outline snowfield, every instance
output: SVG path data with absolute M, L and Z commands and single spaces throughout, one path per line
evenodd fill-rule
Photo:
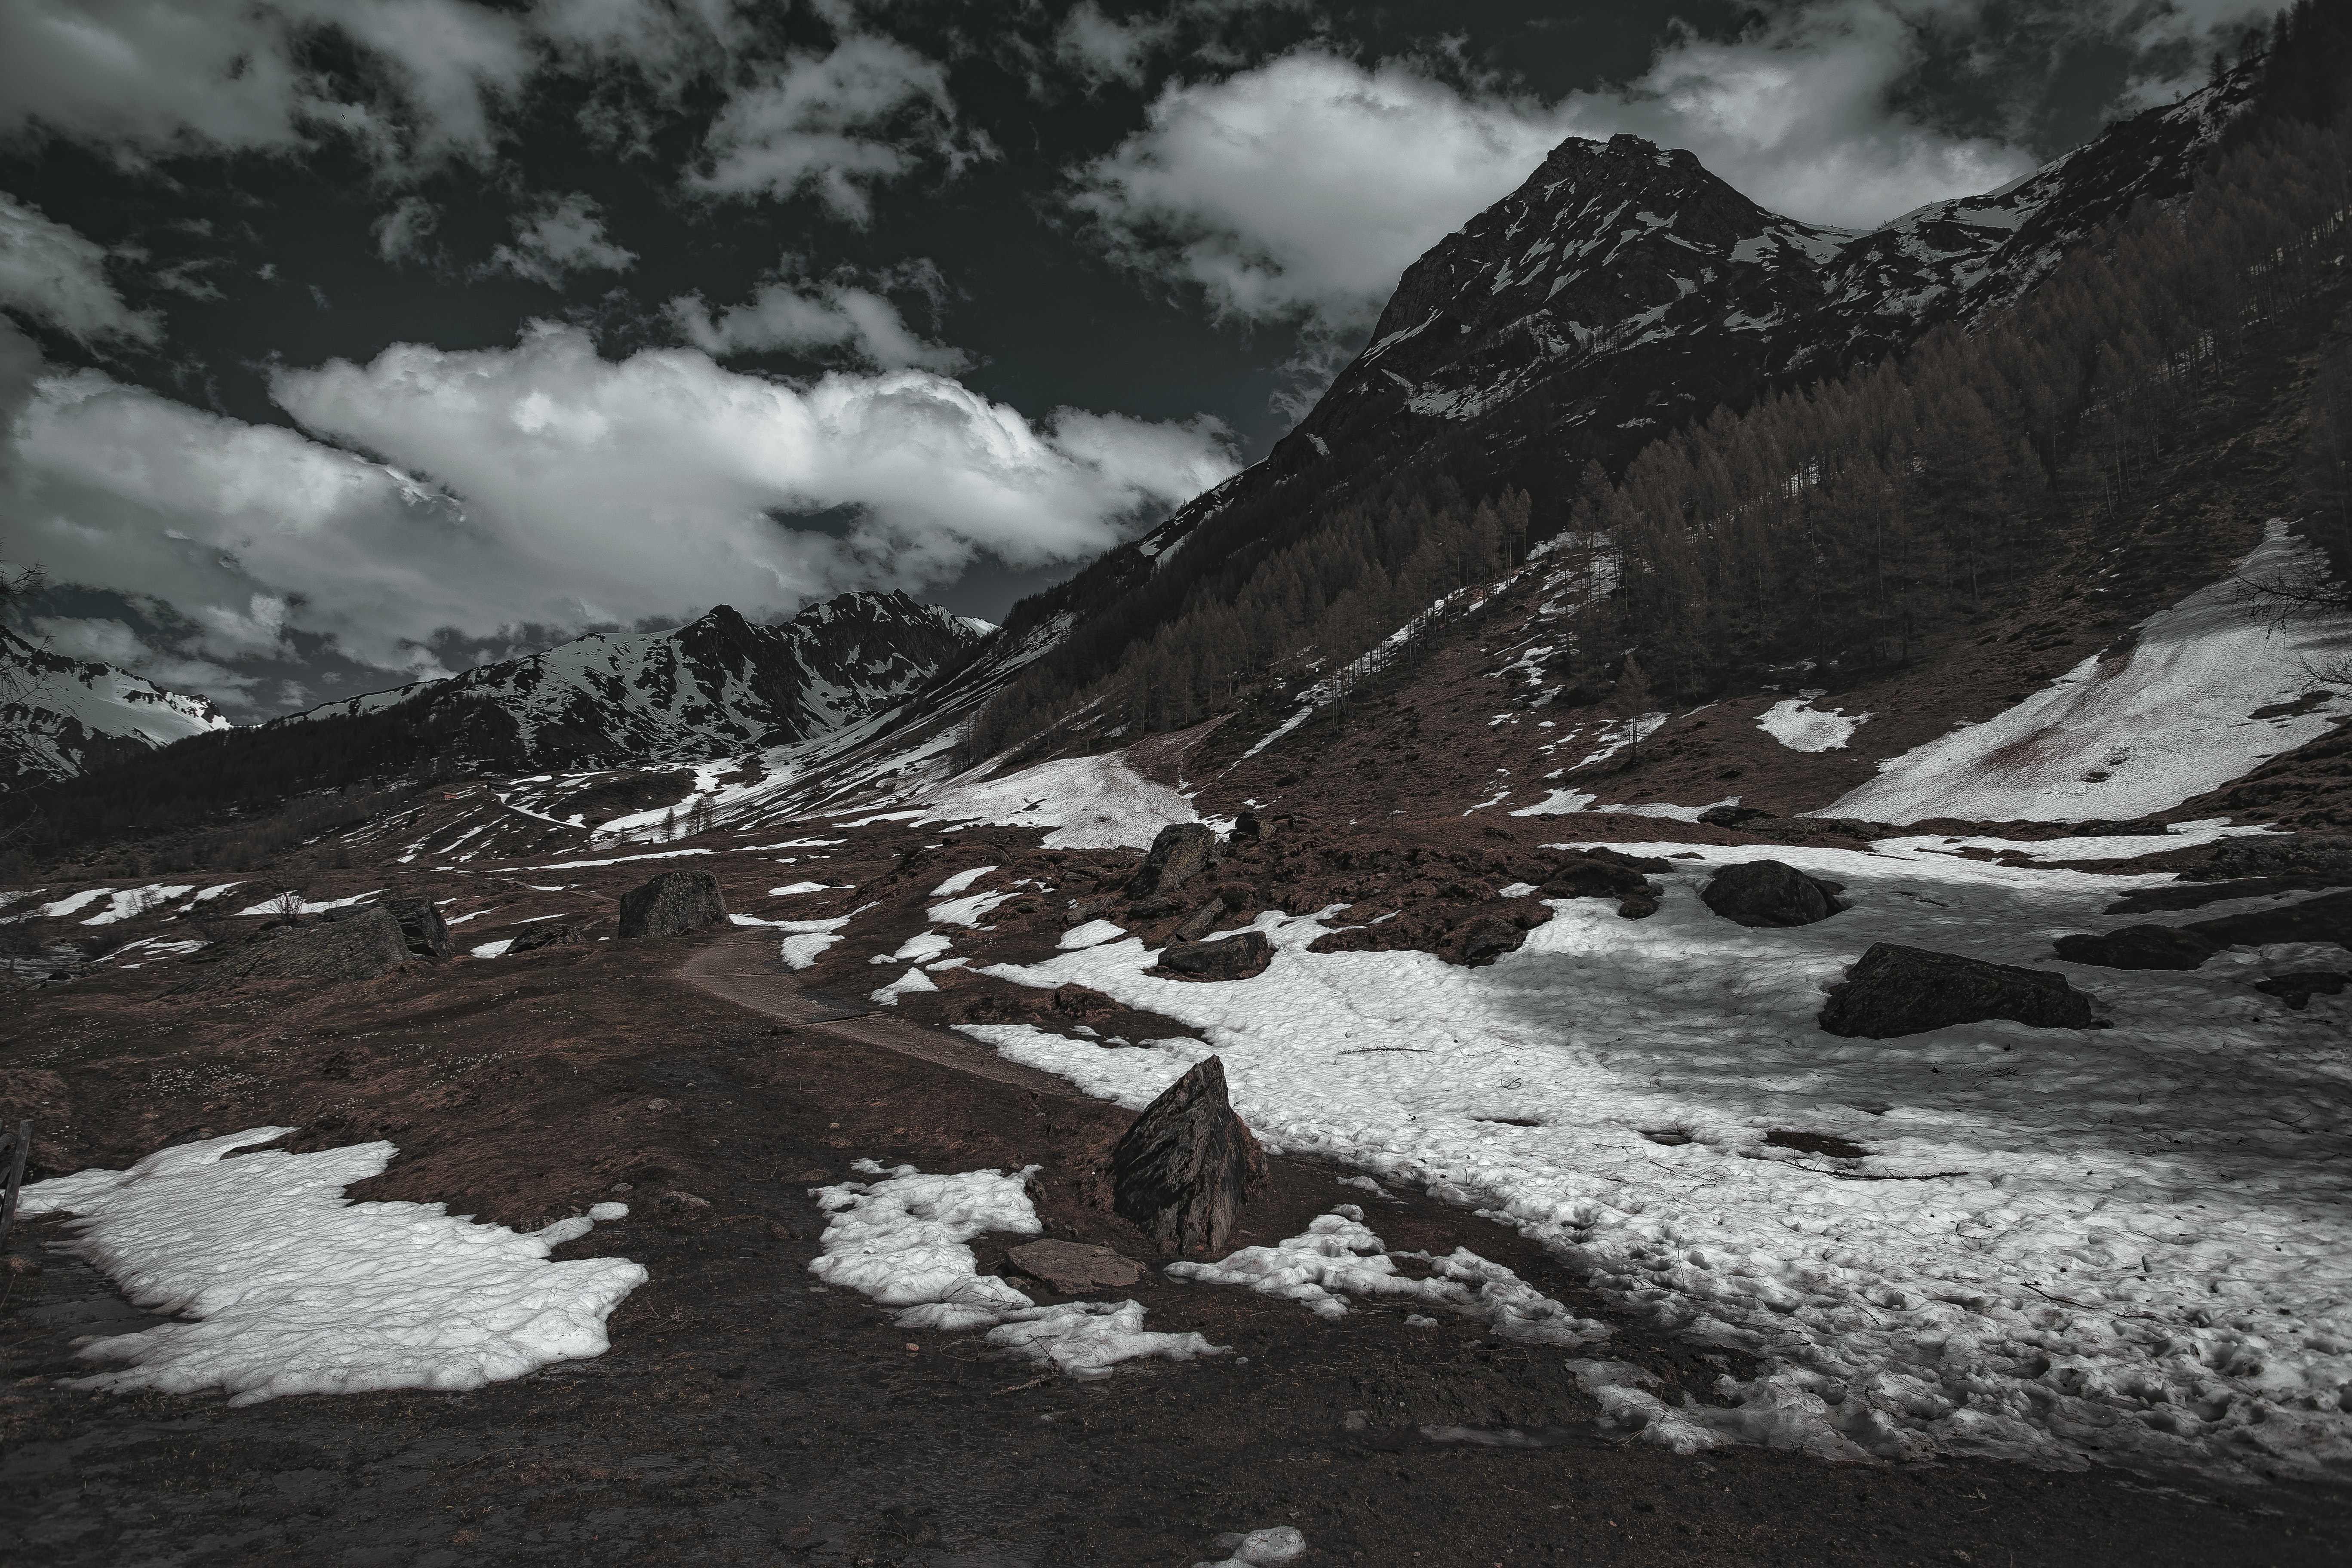
M 1903 825 L 1942 816 L 1977 821 L 2128 819 L 2166 810 L 2247 773 L 2261 762 L 2326 735 L 2352 701 L 2314 671 L 2352 655 L 2352 616 L 2309 617 L 2278 627 L 2273 608 L 2252 598 L 2237 579 L 2259 583 L 2291 577 L 2315 565 L 2318 555 L 2273 520 L 2263 542 L 2240 563 L 2235 574 L 2141 622 L 2128 656 L 2110 663 L 2087 658 L 2042 691 L 1985 722 L 1965 727 L 1880 764 L 1880 774 L 1815 815 Z M 2276 707 L 2303 711 L 2257 713 Z
M 1148 847 L 1163 826 L 1200 820 L 1189 802 L 1173 790 L 1137 774 L 1118 752 L 1048 762 L 998 777 L 977 777 L 978 770 L 947 782 L 908 808 L 885 814 L 890 820 L 983 822 L 999 826 L 1045 826 L 1054 829 L 1042 840 L 1046 847 L 1078 848 Z
M 447 1215 L 441 1204 L 345 1201 L 344 1187 L 383 1172 L 397 1151 L 380 1142 L 301 1154 L 269 1150 L 231 1158 L 234 1151 L 296 1131 L 265 1127 L 160 1151 L 125 1171 L 90 1170 L 23 1188 L 22 1213 L 75 1215 L 76 1251 L 112 1277 L 133 1304 L 193 1319 L 94 1341 L 81 1355 L 127 1365 L 81 1381 L 80 1387 L 186 1394 L 220 1388 L 238 1405 L 284 1395 L 411 1387 L 458 1391 L 521 1376 L 551 1363 L 603 1354 L 607 1314 L 648 1275 L 627 1258 L 548 1261 L 551 1249 L 627 1211 L 616 1204 L 528 1235 Z
M 1331 915 L 1259 917 L 1278 954 L 1257 978 L 1202 984 L 1146 974 L 1155 957 L 1132 937 L 983 972 L 1033 986 L 1077 983 L 1192 1024 L 1202 1038 L 1118 1051 L 1022 1026 L 965 1026 L 1009 1058 L 1065 1075 L 1088 1092 L 1139 1109 L 1197 1058 L 1222 1054 L 1237 1108 L 1271 1148 L 1322 1153 L 1489 1212 L 1577 1262 L 1603 1294 L 1694 1339 L 1753 1352 L 1763 1374 L 1721 1387 L 1730 1405 L 1670 1410 L 1596 1361 L 1588 1371 L 1617 1419 L 1679 1449 L 1749 1440 L 1842 1458 L 1985 1454 L 2049 1463 L 2189 1464 L 2229 1474 L 2341 1474 L 2352 1450 L 2352 1059 L 2342 998 L 2294 1014 L 2247 985 L 2266 973 L 2345 964 L 2335 947 L 2230 952 L 2194 972 L 2116 972 L 2056 962 L 2050 939 L 2146 921 L 2095 912 L 2123 890 L 2168 880 L 1959 860 L 1906 845 L 1901 858 L 1854 850 L 1717 847 L 1670 875 L 1658 915 L 1628 921 L 1605 900 L 1554 900 L 1555 919 L 1489 969 L 1463 969 L 1420 952 L 1309 954 Z M 1816 1027 L 1824 987 L 1880 939 L 2065 973 L 2112 1028 L 2060 1032 L 1995 1021 L 1885 1041 L 1834 1038 Z M 1853 909 L 1811 927 L 1751 931 L 1716 918 L 1696 896 L 1713 867 L 1766 857 L 1843 882 Z M 1768 1142 L 1774 1131 L 1852 1141 L 1859 1158 Z M 1685 845 L 1622 845 L 1635 853 L 1670 854 Z M 2263 904 L 2210 905 L 2197 919 Z

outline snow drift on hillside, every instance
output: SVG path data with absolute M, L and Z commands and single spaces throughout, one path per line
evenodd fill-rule
M 2053 1462 L 2185 1463 L 2229 1473 L 2340 1474 L 2352 1451 L 2352 1165 L 2343 1032 L 2352 1004 L 2327 997 L 2293 1013 L 2250 991 L 2253 979 L 2343 961 L 2334 947 L 2229 952 L 2192 973 L 2111 971 L 2055 963 L 2051 937 L 2146 919 L 2095 914 L 2118 891 L 2167 880 L 1852 850 L 1717 847 L 1669 874 L 1659 914 L 1629 921 L 1601 900 L 1554 900 L 1555 918 L 1489 968 L 1465 969 L 1417 952 L 1311 953 L 1331 914 L 1258 919 L 1278 953 L 1258 977 L 1206 985 L 1148 973 L 1157 956 L 1131 938 L 983 972 L 1034 987 L 1076 983 L 1190 1024 L 1202 1038 L 1120 1050 L 1021 1026 L 967 1026 L 1010 1058 L 1066 1076 L 1087 1091 L 1139 1109 L 1201 1056 L 1222 1055 L 1236 1108 L 1271 1148 L 1325 1154 L 1496 1214 L 1575 1261 L 1603 1293 L 1689 1338 L 1754 1352 L 1761 1375 L 1722 1388 L 1730 1404 L 1654 1413 L 1648 1436 L 1684 1448 L 1743 1439 L 1846 1458 L 1973 1452 Z M 1884 1041 L 1832 1038 L 1816 1026 L 1824 988 L 1876 940 L 2064 972 L 2113 1027 L 2078 1032 L 1984 1022 Z M 1720 864 L 1769 857 L 1844 883 L 1853 909 L 1810 927 L 1751 931 L 1716 918 L 1696 893 Z M 1639 854 L 1688 852 L 1679 844 L 1620 846 Z
M 2209 586 L 2139 624 L 2137 643 L 2121 660 L 2086 659 L 2041 692 L 1984 723 L 1968 726 L 1881 764 L 1881 773 L 1816 815 L 1902 824 L 1939 816 L 1980 821 L 2132 818 L 2162 811 L 2251 772 L 2263 762 L 2328 733 L 2333 717 L 2352 712 L 2352 699 L 2329 693 L 2302 712 L 2257 716 L 2323 689 L 2310 664 L 2352 654 L 2352 617 L 2336 616 L 2274 626 L 2273 613 L 2233 579 Z M 2241 563 L 2235 576 L 2257 583 L 2276 580 L 2315 565 L 2316 552 L 2287 537 L 2284 521 L 2273 521 L 2263 542 Z
M 90 1170 L 24 1188 L 23 1213 L 76 1215 L 76 1251 L 113 1277 L 134 1304 L 194 1319 L 89 1342 L 81 1355 L 128 1365 L 85 1380 L 81 1386 L 184 1394 L 220 1388 L 238 1405 L 289 1394 L 412 1387 L 456 1391 L 521 1376 L 554 1361 L 597 1356 L 607 1348 L 606 1316 L 648 1274 L 626 1258 L 548 1261 L 551 1249 L 593 1229 L 592 1218 L 565 1219 L 530 1235 L 446 1215 L 442 1204 L 345 1201 L 343 1188 L 383 1172 L 396 1150 L 383 1142 L 299 1154 L 272 1151 L 226 1157 L 296 1130 L 265 1127 L 159 1151 L 125 1171 Z
M 999 826 L 1037 826 L 1054 828 L 1042 841 L 1048 847 L 1100 848 L 1149 846 L 1163 826 L 1200 820 L 1189 802 L 1171 788 L 1140 776 L 1118 752 L 1053 761 L 997 777 L 977 777 L 978 770 L 950 781 L 910 809 L 885 814 L 887 818 L 919 821 L 976 821 Z

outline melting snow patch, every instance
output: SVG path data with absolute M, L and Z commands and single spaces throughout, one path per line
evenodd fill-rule
M 1127 934 L 1126 930 L 1108 921 L 1096 919 L 1065 931 L 1058 940 L 1057 946 L 1066 950 L 1078 949 L 1110 942 Z
M 1579 1318 L 1521 1281 L 1513 1271 L 1462 1248 L 1442 1258 L 1424 1252 L 1391 1253 L 1364 1224 L 1360 1207 L 1343 1205 L 1311 1222 L 1306 1233 L 1270 1246 L 1245 1247 L 1217 1263 L 1170 1263 L 1165 1271 L 1174 1278 L 1246 1287 L 1257 1292 L 1299 1301 L 1321 1317 L 1335 1319 L 1345 1315 L 1353 1297 L 1381 1297 L 1446 1308 L 1462 1315 L 1486 1319 L 1496 1336 L 1519 1342 L 1580 1346 L 1607 1339 L 1611 1331 L 1600 1322 Z M 1432 1272 L 1425 1278 L 1406 1277 L 1396 1270 L 1399 1258 L 1426 1266 Z
M 832 1216 L 810 1270 L 827 1282 L 856 1289 L 896 1311 L 898 1326 L 961 1331 L 993 1324 L 985 1342 L 1015 1351 L 1076 1378 L 1104 1377 L 1120 1362 L 1153 1355 L 1178 1360 L 1223 1352 L 1197 1333 L 1168 1334 L 1141 1330 L 1145 1309 L 1136 1302 L 1081 1302 L 1043 1308 L 999 1277 L 980 1275 L 968 1242 L 988 1232 L 1038 1236 L 1043 1230 L 1024 1190 L 1034 1165 L 1009 1174 L 992 1169 L 949 1175 L 921 1173 L 910 1164 L 889 1169 L 862 1159 L 852 1168 L 884 1179 L 812 1189 L 812 1194 Z
M 239 916 L 254 916 L 276 914 L 288 911 L 281 909 L 281 900 L 299 903 L 299 913 L 314 914 L 352 906 L 378 896 L 384 889 L 377 889 L 339 900 L 318 901 L 302 901 L 298 894 L 283 894 L 236 911 Z
M 920 804 L 920 810 L 901 815 L 923 821 L 973 820 L 1002 826 L 1043 826 L 1054 828 L 1041 841 L 1045 847 L 1097 848 L 1149 846 L 1163 826 L 1199 820 L 1192 807 L 1173 790 L 1137 774 L 1118 753 L 1052 761 L 1002 776 L 980 778 L 970 773 L 948 783 Z
M 931 890 L 929 897 L 945 898 L 966 892 L 982 878 L 997 868 L 992 865 L 973 868 L 950 877 Z
M 2309 946 L 2229 951 L 2193 971 L 2114 971 L 2056 963 L 2051 938 L 2144 921 L 2099 912 L 2120 893 L 2172 879 L 1781 845 L 1716 847 L 1664 874 L 1658 914 L 1625 921 L 1601 900 L 1552 900 L 1555 917 L 1491 966 L 1466 970 L 1418 952 L 1312 953 L 1332 914 L 1258 918 L 1276 953 L 1260 975 L 1208 985 L 1149 973 L 1156 956 L 1130 939 L 979 972 L 1045 990 L 1074 982 L 1189 1025 L 1202 1041 L 1145 1053 L 1013 1025 L 963 1026 L 1012 1060 L 1064 1075 L 1086 1092 L 1139 1110 L 1199 1054 L 1223 1057 L 1235 1108 L 1268 1148 L 1325 1155 L 1387 1181 L 1456 1194 L 1570 1258 L 1610 1301 L 1759 1357 L 1764 1373 L 1737 1387 L 1738 1432 L 1685 1415 L 1709 1431 L 1847 1457 L 1976 1454 L 2058 1463 L 2189 1464 L 2224 1474 L 2329 1475 L 2352 1463 L 2352 1144 L 2340 998 L 2293 1013 L 2251 993 L 2250 983 L 2323 956 Z M 1884 1041 L 1841 1040 L 1818 1029 L 1823 989 L 1880 940 L 2065 973 L 2114 1026 L 2077 1032 L 1990 1021 Z M 1696 896 L 1720 866 L 1759 858 L 1845 883 L 1849 910 L 1809 927 L 1750 931 L 1721 921 Z M 1864 1152 L 1847 1158 L 1769 1139 L 1776 1130 L 1839 1140 Z M 1634 855 L 1686 853 L 1685 843 L 1620 843 Z M 1277 1266 L 1354 1272 L 1328 1255 Z
M 803 881 L 769 889 L 768 896 L 772 897 L 793 896 L 822 891 L 832 890 L 834 886 L 814 881 Z
M 901 993 L 938 991 L 939 987 L 919 968 L 909 968 L 898 978 L 872 992 L 868 999 L 880 1005 L 897 1005 Z
M 510 938 L 496 941 L 475 947 L 470 950 L 470 956 L 479 959 L 488 959 L 502 956 L 508 952 L 515 939 Z
M 128 1366 L 80 1381 L 81 1387 L 187 1394 L 219 1387 L 239 1406 L 282 1395 L 412 1387 L 458 1391 L 521 1376 L 552 1362 L 597 1356 L 608 1348 L 604 1319 L 624 1296 L 649 1277 L 641 1266 L 621 1258 L 549 1262 L 551 1247 L 587 1233 L 593 1221 L 574 1218 L 530 1235 L 446 1215 L 444 1205 L 344 1201 L 344 1187 L 383 1172 L 397 1150 L 383 1142 L 301 1154 L 270 1151 L 224 1159 L 232 1151 L 296 1131 L 266 1127 L 156 1152 L 125 1172 L 92 1170 L 24 1188 L 23 1213 L 74 1215 L 73 1249 L 113 1278 L 134 1304 L 194 1319 L 92 1342 L 79 1354 Z
M 1903 824 L 1942 816 L 1980 821 L 2137 817 L 2164 810 L 2239 777 L 2266 759 L 2325 736 L 2352 707 L 2352 699 L 2333 691 L 2309 705 L 2298 700 L 2326 689 L 2310 670 L 2313 661 L 2340 658 L 2352 640 L 2352 616 L 2315 617 L 2280 628 L 2236 580 L 2262 582 L 2292 576 L 2317 563 L 2315 552 L 2286 537 L 2284 523 L 2273 521 L 2264 542 L 2242 562 L 2235 574 L 2141 622 L 2128 656 L 2111 664 L 2087 658 L 2048 688 L 1981 724 L 1968 726 L 1883 763 L 1878 775 L 1826 808 L 1822 815 Z
M 1846 748 L 1855 730 L 1874 715 L 1866 712 L 1849 716 L 1841 710 L 1817 710 L 1811 706 L 1813 700 L 1826 693 L 1817 690 L 1777 702 L 1756 719 L 1757 726 L 1789 749 L 1811 754 Z
M 929 919 L 935 922 L 958 924 L 980 930 L 982 919 L 994 908 L 1017 897 L 1017 890 L 1004 890 L 976 893 L 933 906 L 928 911 Z

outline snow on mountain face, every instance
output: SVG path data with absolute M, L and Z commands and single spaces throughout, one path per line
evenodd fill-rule
M 5 763 L 0 763 L 0 788 L 79 777 L 105 765 L 128 760 L 184 738 L 230 727 L 230 722 L 202 697 L 168 691 L 140 677 L 102 663 L 79 661 L 46 651 L 6 631 L 0 631 L 0 736 L 5 740 Z
M 516 723 L 521 755 L 537 763 L 669 760 L 711 756 L 801 742 L 857 723 L 904 700 L 951 658 L 985 635 L 986 624 L 893 593 L 845 595 L 809 608 L 782 626 L 755 627 L 725 605 L 686 626 L 659 634 L 593 634 L 530 658 L 487 665 L 450 679 L 350 699 L 276 721 L 286 723 L 374 711 L 410 700 L 488 700 Z

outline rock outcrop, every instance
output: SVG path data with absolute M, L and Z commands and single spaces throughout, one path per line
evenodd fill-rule
M 1233 1233 L 1239 1210 L 1267 1174 L 1264 1155 L 1254 1135 L 1231 1109 L 1222 1059 L 1213 1056 L 1196 1064 L 1145 1109 L 1111 1152 L 1110 1170 L 1114 1211 L 1143 1229 L 1165 1253 L 1222 1253 Z
M 728 913 L 716 877 L 709 871 L 679 869 L 664 872 L 624 895 L 620 901 L 619 931 L 621 938 L 665 937 L 687 933 L 725 921 Z
M 1208 867 L 1219 846 L 1216 833 L 1203 823 L 1171 824 L 1158 833 L 1144 863 L 1125 886 L 1126 896 L 1138 900 L 1169 893 Z
M 2052 946 L 2059 957 L 2071 962 L 2118 969 L 2196 969 L 2221 949 L 2221 945 L 2189 930 L 2144 923 L 2103 934 L 2076 934 L 2057 938 Z
M 1820 1014 L 1820 1025 L 1828 1033 L 1852 1037 L 1889 1038 L 1965 1023 L 2003 1018 L 2035 1027 L 2089 1028 L 2095 1024 L 2089 998 L 2073 988 L 2061 974 L 1884 942 L 1871 945 Z
M 1274 954 L 1271 943 L 1262 931 L 1249 931 L 1208 942 L 1171 943 L 1161 953 L 1158 972 L 1194 980 L 1223 981 L 1244 978 L 1262 973 Z
M 390 910 L 380 906 L 315 922 L 274 923 L 208 963 L 182 990 L 210 990 L 248 980 L 294 978 L 342 982 L 373 979 L 401 967 L 414 957 L 400 924 Z
M 1785 864 L 1769 859 L 1727 865 L 1712 878 L 1699 897 L 1718 916 L 1750 928 L 1783 928 L 1815 923 L 1844 909 L 1835 897 L 1843 885 L 1811 877 Z
M 1085 1295 L 1098 1290 L 1129 1289 L 1141 1281 L 1145 1271 L 1140 1264 L 1105 1247 L 1049 1238 L 1013 1247 L 1007 1255 L 1009 1264 L 1022 1274 L 1064 1295 Z
M 394 918 L 408 952 L 420 958 L 448 959 L 456 951 L 446 924 L 436 905 L 429 898 L 416 897 L 388 900 L 381 907 Z

